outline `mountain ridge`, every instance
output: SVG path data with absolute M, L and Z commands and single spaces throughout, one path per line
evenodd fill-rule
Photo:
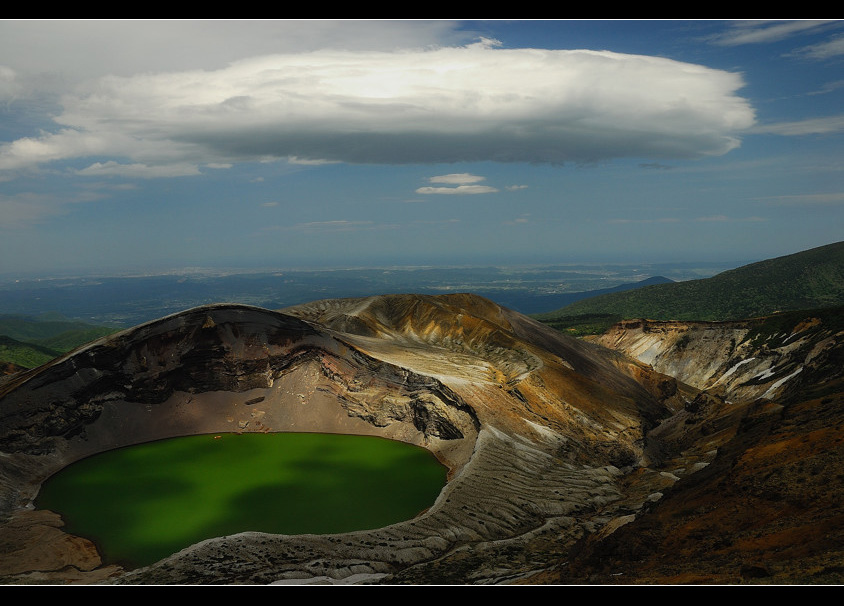
M 762 316 L 781 311 L 835 306 L 844 304 L 844 242 L 839 242 L 763 261 L 726 271 L 709 278 L 649 286 L 640 289 L 602 295 L 574 303 L 558 310 L 533 316 L 542 321 L 559 325 L 575 320 L 577 316 L 603 315 L 612 320 L 643 318 L 658 320 L 690 320 L 711 321 L 738 320 Z

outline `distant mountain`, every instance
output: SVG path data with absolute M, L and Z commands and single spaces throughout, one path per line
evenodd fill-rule
M 476 293 L 492 300 L 499 304 L 524 314 L 535 314 L 569 305 L 578 301 L 604 294 L 632 290 L 657 284 L 674 283 L 671 279 L 661 276 L 654 276 L 637 282 L 622 284 L 614 287 L 577 292 L 542 295 L 519 292 L 506 292 L 477 290 Z
M 844 304 L 844 241 L 793 254 L 758 262 L 720 273 L 710 278 L 650 286 L 639 289 L 602 295 L 577 302 L 555 311 L 534 316 L 539 320 L 559 328 L 567 323 L 576 324 L 586 318 L 593 322 L 611 323 L 621 319 L 644 318 L 659 320 L 692 320 L 715 321 L 735 320 L 767 315 L 780 311 L 829 307 Z

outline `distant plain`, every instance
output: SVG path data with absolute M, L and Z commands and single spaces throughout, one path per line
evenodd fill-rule
M 551 311 L 573 302 L 572 295 L 634 283 L 657 276 L 676 281 L 705 278 L 743 263 L 700 262 L 694 263 L 631 264 L 613 263 L 541 265 L 502 267 L 491 266 L 481 267 L 386 267 L 333 269 L 221 270 L 186 269 L 177 271 L 141 273 L 129 275 L 0 276 L 0 313 L 34 316 L 53 313 L 95 324 L 129 327 L 199 305 L 220 302 L 234 302 L 276 309 L 321 299 L 405 293 L 434 294 L 469 292 L 486 297 L 503 306 L 527 314 Z

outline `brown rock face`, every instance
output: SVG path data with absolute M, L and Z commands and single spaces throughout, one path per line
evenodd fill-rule
M 837 396 L 782 404 L 765 399 L 730 403 L 721 391 L 704 392 L 621 353 L 571 338 L 475 295 L 396 295 L 316 302 L 276 312 L 239 305 L 206 305 L 99 340 L 41 368 L 17 375 L 0 385 L 0 538 L 0 577 L 6 582 L 209 583 L 377 583 L 718 582 L 728 579 L 786 583 L 816 565 L 819 580 L 833 575 L 840 481 L 831 470 L 806 484 L 807 475 L 839 460 L 841 399 Z M 202 542 L 149 567 L 126 572 L 98 562 L 87 540 L 63 534 L 54 514 L 31 509 L 42 480 L 76 459 L 112 448 L 167 437 L 224 431 L 315 431 L 377 435 L 426 447 L 450 468 L 449 481 L 434 504 L 417 518 L 384 528 L 340 535 L 281 536 L 249 532 Z M 712 572 L 720 562 L 742 562 L 737 571 L 717 575 L 690 563 L 709 549 Z M 837 350 L 834 344 L 815 354 L 827 360 Z M 760 514 L 767 521 L 749 530 L 749 519 Z M 798 546 L 796 536 L 813 537 Z
M 576 550 L 571 561 L 552 582 L 647 583 L 739 583 L 840 584 L 844 578 L 844 512 L 840 503 L 844 490 L 842 431 L 844 427 L 844 400 L 839 396 L 797 403 L 786 408 L 763 402 L 746 406 L 734 436 L 726 442 L 712 465 L 674 485 L 659 503 L 603 541 L 584 541 Z

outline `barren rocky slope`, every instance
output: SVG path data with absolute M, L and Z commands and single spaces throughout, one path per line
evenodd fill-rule
M 844 338 L 844 308 L 838 307 L 798 312 L 793 312 L 735 322 L 691 322 L 632 320 L 620 322 L 602 335 L 585 339 L 624 353 L 697 388 L 719 395 L 730 401 L 743 401 L 761 398 L 780 400 L 803 396 L 807 390 L 815 391 L 836 375 L 841 363 L 841 343 Z
M 545 582 L 656 583 L 844 583 L 844 413 L 844 337 L 842 309 L 831 308 L 737 322 L 709 323 L 625 321 L 595 340 L 618 349 L 706 390 L 686 407 L 684 413 L 667 421 L 655 434 L 681 424 L 707 434 L 729 426 L 733 432 L 709 467 L 682 480 L 626 527 L 601 542 L 587 537 L 570 555 L 571 565 L 546 578 Z
M 727 402 L 722 391 L 709 394 L 612 349 L 570 338 L 526 317 L 472 295 L 393 295 L 358 299 L 320 301 L 276 312 L 236 305 L 206 306 L 164 318 L 98 341 L 38 369 L 12 376 L 0 386 L 0 576 L 5 582 L 220 583 L 354 582 L 384 583 L 673 582 L 669 571 L 640 568 L 638 577 L 597 566 L 606 551 L 622 566 L 624 545 L 636 544 L 653 556 L 653 520 L 676 522 L 677 516 L 661 517 L 662 503 L 677 503 L 675 494 L 729 477 L 741 460 L 750 474 L 762 460 L 769 464 L 784 418 L 802 429 L 786 438 L 800 440 L 807 431 L 814 449 L 833 459 L 840 454 L 840 441 L 827 440 L 841 425 L 838 395 L 794 408 L 764 398 Z M 76 459 L 115 447 L 169 436 L 226 431 L 289 431 L 362 433 L 406 441 L 429 448 L 450 470 L 449 481 L 434 504 L 417 518 L 381 529 L 336 535 L 279 536 L 253 532 L 203 541 L 148 567 L 130 571 L 103 564 L 89 541 L 63 533 L 57 515 L 31 508 L 42 480 Z M 825 543 L 790 559 L 790 571 L 765 569 L 772 580 L 788 583 L 804 572 L 807 559 L 830 557 Z M 813 517 L 822 526 L 834 523 L 838 499 Z M 632 528 L 646 528 L 620 545 L 613 540 Z M 841 354 L 837 341 L 821 353 L 828 360 Z M 827 412 L 813 420 L 814 405 Z

